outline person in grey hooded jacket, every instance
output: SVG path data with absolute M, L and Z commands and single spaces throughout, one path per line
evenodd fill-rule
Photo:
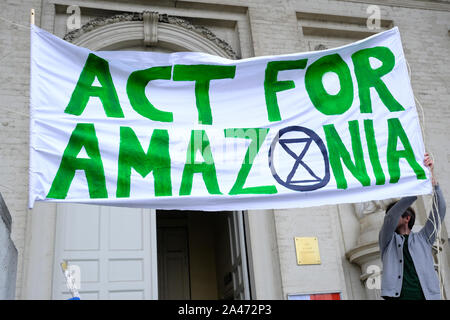
M 418 196 L 408 196 L 388 206 L 382 227 L 379 234 L 379 243 L 383 265 L 381 289 L 381 295 L 384 299 L 415 300 L 441 300 L 439 280 L 434 267 L 434 261 L 432 255 L 432 246 L 437 236 L 435 231 L 439 224 L 444 218 L 446 210 L 445 199 L 434 175 L 434 165 L 432 160 L 426 152 L 424 163 L 430 169 L 435 197 L 430 215 L 424 227 L 418 232 L 411 232 L 415 219 L 415 213 L 411 206 Z

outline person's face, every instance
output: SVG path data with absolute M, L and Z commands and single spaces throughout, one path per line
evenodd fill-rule
M 411 218 L 412 217 L 408 215 L 404 217 L 400 217 L 399 220 L 397 227 L 397 230 L 407 227 L 405 228 L 408 228 L 408 224 Z

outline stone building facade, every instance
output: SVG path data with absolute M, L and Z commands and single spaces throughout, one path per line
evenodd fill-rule
M 29 33 L 30 9 L 35 8 L 35 24 L 75 44 L 95 50 L 139 50 L 164 52 L 185 51 L 201 51 L 234 59 L 325 49 L 350 43 L 395 26 L 399 27 L 421 118 L 426 148 L 435 158 L 437 175 L 446 198 L 450 199 L 450 181 L 448 141 L 450 112 L 449 72 L 450 58 L 450 1 L 444 0 L 274 0 L 196 0 L 184 1 L 162 0 L 149 1 L 141 0 L 2 0 L 0 4 L 0 98 L 0 191 L 12 217 L 12 239 L 18 251 L 17 277 L 15 295 L 17 299 L 63 299 L 68 297 L 59 265 L 64 259 L 81 269 L 81 297 L 88 299 L 162 299 L 166 298 L 207 299 L 247 298 L 258 299 L 287 299 L 306 294 L 338 293 L 341 299 L 379 299 L 378 276 L 381 270 L 377 238 L 387 201 L 327 206 L 300 209 L 252 211 L 240 213 L 163 212 L 73 205 L 37 204 L 33 210 L 27 210 L 28 181 L 29 97 Z M 442 280 L 444 299 L 450 297 L 450 252 L 447 231 L 450 227 L 450 217 L 446 216 L 442 230 L 437 265 Z M 297 265 L 294 237 L 317 237 L 321 259 L 320 265 Z M 418 213 L 417 228 L 425 223 L 430 206 L 430 197 L 424 196 L 414 203 Z M 80 29 L 68 31 L 68 20 L 74 18 L 74 7 L 80 8 Z

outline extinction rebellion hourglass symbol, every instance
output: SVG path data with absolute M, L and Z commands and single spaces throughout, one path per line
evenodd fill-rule
M 329 160 L 327 150 L 321 138 L 313 131 L 307 128 L 299 126 L 291 126 L 281 129 L 277 134 L 271 144 L 268 155 L 269 161 L 269 165 L 272 175 L 279 184 L 296 191 L 312 191 L 323 187 L 329 182 L 330 178 Z M 283 167 L 277 167 L 276 159 L 285 158 L 284 163 L 289 163 L 293 166 Z

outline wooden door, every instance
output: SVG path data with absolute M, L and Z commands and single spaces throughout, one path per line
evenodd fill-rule
M 57 211 L 55 253 L 53 283 L 53 299 L 66 299 L 71 297 L 66 287 L 64 278 L 60 265 L 63 260 L 67 260 L 69 264 L 78 266 L 81 272 L 81 287 L 79 291 L 81 299 L 158 299 L 157 281 L 156 214 L 153 210 L 74 204 L 59 204 Z

